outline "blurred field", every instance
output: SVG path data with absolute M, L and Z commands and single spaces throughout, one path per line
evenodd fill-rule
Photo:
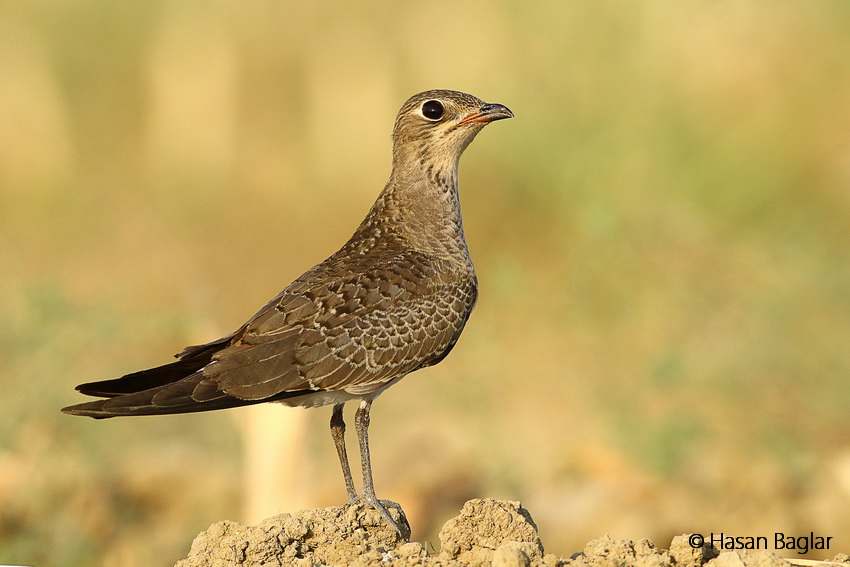
M 240 411 L 98 422 L 61 415 L 58 408 L 80 400 L 72 386 L 162 363 L 184 346 L 217 338 L 240 324 L 289 281 L 336 249 L 352 232 L 387 179 L 393 114 L 410 94 L 429 88 L 455 88 L 510 107 L 518 117 L 486 129 L 461 161 L 461 187 L 467 235 L 482 285 L 479 305 L 458 347 L 442 365 L 413 375 L 378 399 L 373 412 L 372 442 L 378 495 L 403 503 L 418 538 L 436 542 L 436 531 L 470 497 L 520 498 L 535 517 L 548 550 L 568 556 L 596 536 L 651 538 L 662 545 L 683 531 L 834 536 L 835 548 L 814 558 L 850 551 L 850 113 L 850 12 L 844 2 L 727 1 L 485 2 L 481 1 L 379 2 L 343 8 L 331 2 L 38 0 L 0 3 L 0 383 L 0 563 L 48 566 L 166 566 L 185 555 L 196 532 L 221 519 L 246 520 Z M 328 408 L 306 412 L 302 447 L 285 457 L 297 467 L 296 497 L 306 507 L 342 503 L 345 492 L 327 428 Z

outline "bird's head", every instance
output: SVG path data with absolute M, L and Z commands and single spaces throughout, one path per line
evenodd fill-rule
M 471 95 L 462 92 L 447 90 L 430 90 L 415 95 L 406 101 L 398 113 L 393 132 L 394 165 L 411 167 L 414 163 L 435 162 L 439 165 L 455 166 L 463 151 L 485 125 L 493 121 L 513 117 L 513 113 L 504 105 L 487 103 Z

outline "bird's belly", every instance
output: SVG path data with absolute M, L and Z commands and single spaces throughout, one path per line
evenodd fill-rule
M 291 407 L 302 407 L 309 408 L 318 407 L 331 404 L 343 403 L 352 400 L 365 398 L 364 394 L 353 394 L 340 390 L 319 390 L 305 395 L 274 401 L 278 403 Z

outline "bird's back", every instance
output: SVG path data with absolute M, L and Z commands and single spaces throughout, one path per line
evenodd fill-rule
M 459 336 L 475 304 L 478 284 L 470 261 L 458 262 L 415 247 L 398 236 L 390 224 L 379 220 L 370 232 L 360 231 L 339 251 L 295 280 L 278 297 L 250 320 L 238 340 L 220 352 L 205 372 L 217 381 L 220 389 L 230 395 L 246 399 L 264 398 L 285 391 L 337 392 L 360 396 L 374 392 L 413 370 L 435 364 L 447 354 Z M 279 346 L 262 348 L 265 343 L 287 340 L 286 352 L 267 357 L 262 352 L 271 352 Z M 313 405 L 310 395 L 286 400 L 290 404 Z M 330 398 L 324 394 L 314 398 L 323 401 Z

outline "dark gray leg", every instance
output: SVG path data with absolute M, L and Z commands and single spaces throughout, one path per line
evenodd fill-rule
M 361 458 L 363 481 L 363 491 L 361 495 L 363 501 L 375 509 L 400 536 L 405 539 L 409 538 L 409 527 L 405 525 L 408 533 L 404 533 L 395 520 L 391 517 L 384 504 L 376 497 L 372 474 L 368 437 L 368 429 L 370 422 L 370 416 L 371 400 L 363 400 L 357 410 L 355 416 L 355 426 L 359 442 Z
M 353 502 L 357 497 L 355 490 L 346 449 L 344 435 L 346 427 L 343 418 L 343 403 L 334 404 L 330 425 L 332 437 L 338 454 L 344 477 L 349 502 Z

